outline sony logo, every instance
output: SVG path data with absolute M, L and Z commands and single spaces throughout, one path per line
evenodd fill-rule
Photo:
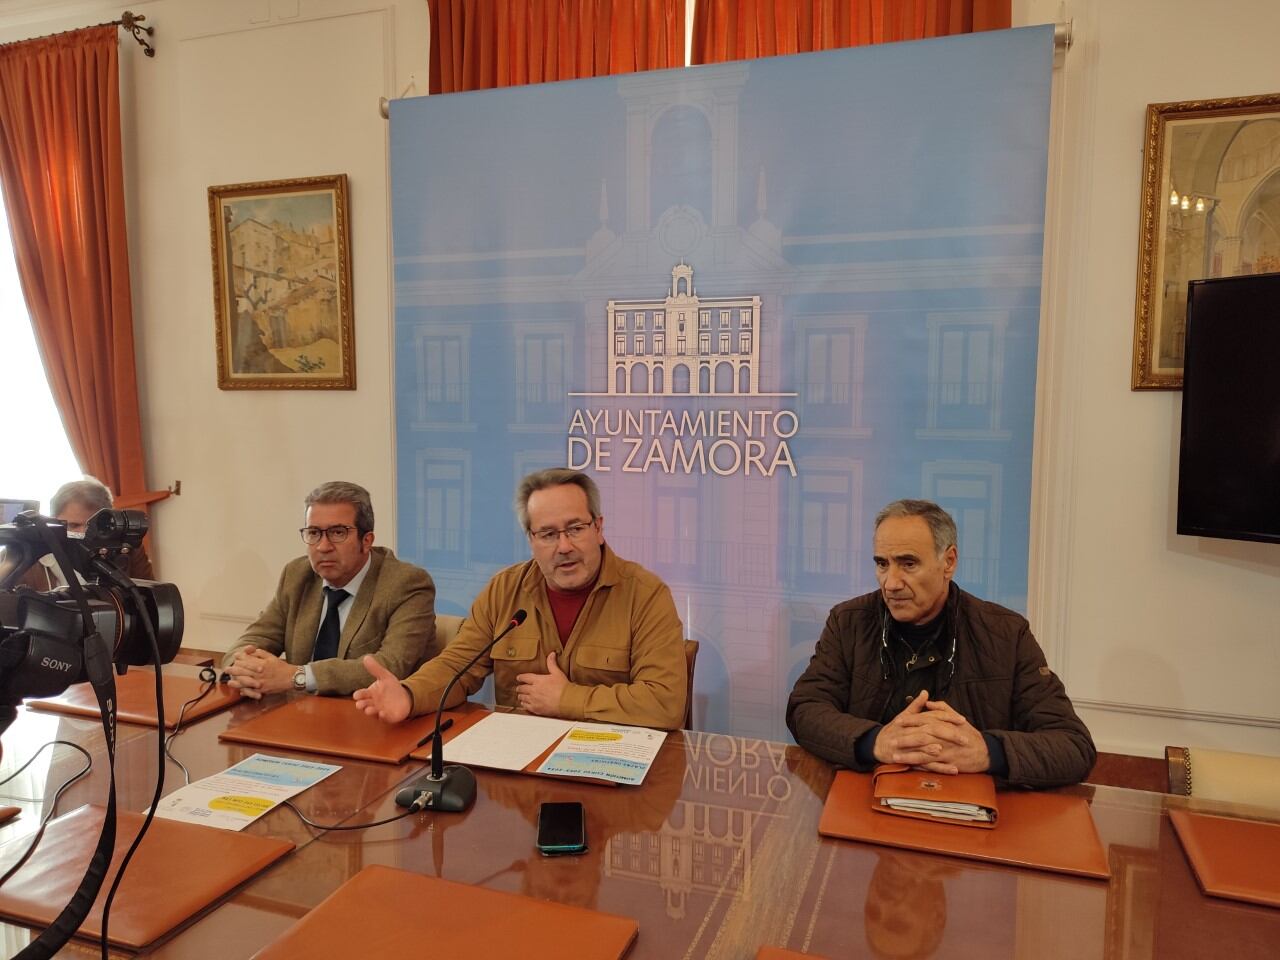
M 64 672 L 70 672 L 73 666 L 72 662 L 56 660 L 50 657 L 43 657 L 40 664 L 44 667 L 57 670 Z

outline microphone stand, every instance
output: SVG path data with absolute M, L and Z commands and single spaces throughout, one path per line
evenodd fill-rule
M 444 765 L 441 724 L 446 700 L 459 679 L 513 629 L 523 623 L 527 616 L 526 611 L 520 608 L 514 615 L 502 631 L 479 651 L 463 668 L 454 674 L 440 698 L 432 740 L 431 766 L 429 774 L 399 791 L 395 799 L 396 805 L 420 810 L 428 808 L 450 812 L 462 812 L 469 808 L 475 800 L 477 789 L 475 776 L 470 769 L 460 764 Z

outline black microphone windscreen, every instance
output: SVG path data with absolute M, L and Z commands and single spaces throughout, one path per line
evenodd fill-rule
M 511 625 L 518 626 L 524 622 L 527 617 L 527 612 L 523 609 L 518 609 L 511 619 Z

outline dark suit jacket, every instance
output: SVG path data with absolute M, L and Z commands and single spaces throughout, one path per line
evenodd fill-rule
M 435 639 L 434 584 L 428 573 L 418 566 L 398 560 L 389 549 L 373 546 L 371 567 L 355 597 L 340 638 L 337 657 L 312 663 L 318 693 L 346 695 L 373 682 L 359 658 L 371 653 L 392 673 L 402 679 L 439 652 Z M 286 564 L 274 598 L 223 659 L 228 665 L 238 649 L 250 644 L 277 655 L 283 652 L 289 663 L 301 665 L 310 661 L 324 606 L 322 579 L 314 573 L 306 556 Z

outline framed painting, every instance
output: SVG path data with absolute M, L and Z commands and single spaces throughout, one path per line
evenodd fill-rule
M 352 303 L 347 176 L 339 175 L 216 186 L 208 188 L 214 289 L 218 386 L 222 389 L 354 389 L 356 385 Z
M 1176 389 L 1181 388 L 1188 280 L 1280 271 L 1280 93 L 1236 98 L 1149 104 L 1146 113 L 1132 380 L 1132 389 Z

